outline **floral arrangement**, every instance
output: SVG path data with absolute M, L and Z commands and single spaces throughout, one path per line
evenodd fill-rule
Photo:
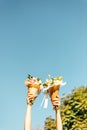
M 52 100 L 57 96 L 58 96 L 60 86 L 62 86 L 66 84 L 66 82 L 63 82 L 63 80 L 62 76 L 56 77 L 54 78 L 49 75 L 48 76 L 48 77 L 45 82 L 44 84 L 43 82 L 43 89 L 42 90 L 45 95 L 44 108 L 47 108 L 48 102 L 48 94 Z M 53 109 L 55 109 L 55 110 L 60 108 L 58 107 L 60 106 L 54 106 Z
M 26 100 L 27 98 L 27 104 L 33 104 L 34 102 L 34 98 L 37 97 L 38 94 L 40 93 L 42 82 L 40 78 L 37 78 L 28 74 L 28 76 L 24 83 L 24 85 L 28 87 L 28 92 Z M 28 96 L 29 92 L 33 94 L 33 99 L 29 99 Z
M 62 86 L 66 84 L 67 83 L 63 82 L 63 80 L 62 76 L 56 77 L 54 78 L 49 75 L 48 76 L 48 77 L 45 82 L 44 84 L 43 82 L 43 89 L 44 91 L 50 89 L 48 88 L 55 86 L 53 85 L 58 85 Z
M 29 74 L 28 75 L 28 76 L 26 80 L 25 81 L 24 85 L 27 86 L 34 84 L 41 85 L 42 83 L 41 79 L 39 78 L 34 77 Z
M 28 76 L 26 80 L 25 81 L 24 85 L 28 87 L 28 92 L 30 92 L 34 95 L 32 96 L 36 96 L 40 93 L 41 89 L 42 91 L 45 95 L 44 102 L 44 108 L 46 108 L 48 104 L 48 97 L 49 95 L 51 99 L 54 99 L 58 94 L 60 86 L 62 86 L 66 84 L 66 82 L 63 82 L 63 80 L 62 76 L 56 77 L 54 78 L 49 75 L 48 76 L 48 77 L 44 83 L 42 83 L 41 79 L 30 75 L 28 73 Z M 29 104 L 30 101 L 33 105 L 34 100 L 27 100 Z M 55 109 L 58 108 L 58 107 L 59 106 L 55 107 Z

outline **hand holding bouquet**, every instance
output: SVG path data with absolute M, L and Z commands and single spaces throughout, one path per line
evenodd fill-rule
M 46 81 L 43 85 L 44 89 L 43 87 L 44 93 L 48 93 L 51 99 L 52 102 L 57 96 L 58 96 L 60 87 L 61 86 L 66 84 L 67 83 L 63 82 L 63 78 L 60 76 L 61 77 L 51 78 L 50 76 L 49 74 L 48 79 L 46 79 Z M 58 109 L 60 108 L 60 105 L 53 105 L 53 109 L 57 110 Z
M 37 78 L 30 75 L 29 74 L 26 80 L 25 79 L 24 85 L 28 87 L 27 101 L 27 104 L 31 104 L 32 105 L 34 101 L 40 92 L 41 88 L 41 83 L 43 82 L 39 79 L 41 78 Z M 31 95 L 32 95 L 32 96 L 31 97 Z

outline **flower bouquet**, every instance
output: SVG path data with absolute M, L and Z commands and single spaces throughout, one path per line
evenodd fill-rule
M 61 77 L 51 78 L 50 76 L 49 74 L 48 79 L 46 79 L 46 81 L 43 85 L 43 89 L 44 93 L 48 93 L 51 99 L 52 100 L 53 100 L 58 96 L 59 92 L 60 86 L 62 86 L 66 84 L 66 82 L 63 82 L 63 78 L 60 76 Z M 54 106 L 53 109 L 57 110 L 57 108 L 58 110 L 60 106 Z
M 33 93 L 33 97 L 38 97 L 36 96 L 40 93 L 41 87 L 42 80 L 41 82 L 40 78 L 37 78 L 30 75 L 29 74 L 26 80 L 25 79 L 24 85 L 28 87 L 28 93 L 29 91 L 32 95 Z M 31 103 L 32 105 L 34 101 L 34 99 L 28 100 L 27 98 L 27 104 Z

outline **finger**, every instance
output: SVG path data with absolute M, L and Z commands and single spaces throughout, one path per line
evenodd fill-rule
M 26 94 L 29 96 L 30 96 L 34 95 L 31 93 Z
M 60 102 L 60 100 L 59 99 L 56 99 L 52 100 L 52 102 Z
M 60 101 L 59 100 L 55 100 L 51 102 L 60 103 Z
M 28 92 L 27 97 L 33 97 L 33 94 L 29 93 Z
M 37 96 L 35 94 L 35 96 L 32 94 L 28 95 L 27 96 L 27 97 L 32 98 L 36 98 Z
M 33 97 L 33 93 L 32 95 L 27 95 L 27 97 Z
M 52 103 L 52 105 L 60 105 L 60 103 Z
M 26 99 L 29 100 L 34 100 L 38 97 L 36 96 L 27 96 Z
M 55 99 L 55 100 L 50 101 L 52 102 L 59 102 L 60 104 L 60 100 Z
M 51 103 L 54 104 L 52 105 L 56 104 L 60 105 L 60 102 L 59 101 L 55 101 Z
M 54 103 L 51 105 L 56 106 L 56 105 L 59 106 L 61 105 L 58 103 Z
M 52 104 L 57 103 L 55 104 L 60 104 L 60 102 L 56 101 L 54 102 L 52 102 Z

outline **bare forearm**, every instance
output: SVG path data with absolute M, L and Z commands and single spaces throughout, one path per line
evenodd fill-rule
M 32 121 L 31 116 L 31 109 L 32 109 L 31 105 L 27 105 L 27 108 L 25 117 L 24 126 L 24 130 L 31 130 L 31 119 Z
M 56 130 L 62 130 L 62 123 L 61 119 L 60 110 L 56 110 Z

